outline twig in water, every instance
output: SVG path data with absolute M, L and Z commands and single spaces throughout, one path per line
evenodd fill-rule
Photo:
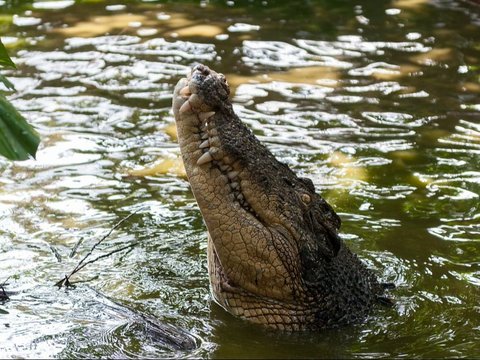
M 10 277 L 8 277 L 0 286 L 0 301 L 4 302 L 9 300 L 10 299 L 4 287 L 7 285 L 8 285 L 7 282 L 8 281 Z
M 71 251 L 69 255 L 70 258 L 74 257 L 78 249 L 78 248 L 83 241 L 83 237 L 81 237 L 74 246 Z
M 101 243 L 110 236 L 112 232 L 116 229 L 123 223 L 136 214 L 140 210 L 138 210 L 128 215 L 122 219 L 111 228 L 107 234 L 103 236 L 100 240 L 95 243 L 90 250 L 80 261 L 77 265 L 71 272 L 69 275 L 65 275 L 65 277 L 56 283 L 54 284 L 60 288 L 65 285 L 67 288 L 75 286 L 70 283 L 70 277 L 82 269 L 87 265 L 97 261 L 98 260 L 104 258 L 121 251 L 134 247 L 137 244 L 135 243 L 113 250 L 106 254 L 101 255 L 91 260 L 87 261 L 86 260 Z

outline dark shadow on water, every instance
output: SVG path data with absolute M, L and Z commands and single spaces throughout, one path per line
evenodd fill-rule
M 236 318 L 225 311 L 219 305 L 212 303 L 211 308 L 211 316 L 214 320 L 213 340 L 218 346 L 215 351 L 211 354 L 212 358 L 222 359 L 227 358 L 258 358 L 283 359 L 306 358 L 350 358 L 356 356 L 350 351 L 360 339 L 359 326 L 354 325 L 337 329 L 329 329 L 315 332 L 311 331 L 301 332 L 283 332 L 264 328 Z M 373 357 L 376 354 L 369 354 Z

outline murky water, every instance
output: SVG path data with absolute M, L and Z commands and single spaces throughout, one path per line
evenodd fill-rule
M 4 72 L 19 90 L 9 97 L 43 136 L 37 160 L 13 163 L 0 159 L 0 284 L 6 281 L 11 300 L 0 305 L 0 357 L 327 357 L 480 357 L 480 8 L 458 1 L 400 0 L 396 1 L 238 2 L 84 2 L 64 1 L 39 1 L 12 6 L 0 0 L 0 34 L 14 56 L 19 70 Z M 168 174 L 142 177 L 128 176 L 130 170 L 153 166 L 163 158 L 174 164 L 179 152 L 171 130 L 170 97 L 175 83 L 198 61 L 224 73 L 233 87 L 236 111 L 278 157 L 304 176 L 308 176 L 343 218 L 342 237 L 383 280 L 396 283 L 394 309 L 377 308 L 363 324 L 319 333 L 285 334 L 267 331 L 231 317 L 211 302 L 208 289 L 205 228 L 186 180 L 174 166 Z M 144 325 L 117 303 L 189 332 L 195 337 L 195 349 L 177 350 L 144 330 Z M 95 250 L 96 257 L 129 244 L 133 247 L 95 262 L 72 277 L 77 289 L 59 291 L 52 285 L 70 272 L 89 249 L 123 217 L 138 211 Z

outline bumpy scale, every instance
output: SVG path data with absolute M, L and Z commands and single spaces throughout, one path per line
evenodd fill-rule
M 208 230 L 208 266 L 212 293 L 216 302 L 231 313 L 250 321 L 278 329 L 291 330 L 317 329 L 342 325 L 362 319 L 377 301 L 389 302 L 382 296 L 384 288 L 369 269 L 348 249 L 338 235 L 340 220 L 329 204 L 317 194 L 311 180 L 299 177 L 286 165 L 278 161 L 241 121 L 234 112 L 229 97 L 229 87 L 224 76 L 203 65 L 194 67 L 189 77 L 181 79 L 174 90 L 173 107 L 182 155 L 187 175 Z

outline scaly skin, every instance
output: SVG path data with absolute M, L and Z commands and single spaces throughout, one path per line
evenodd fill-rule
M 181 151 L 187 175 L 208 230 L 208 266 L 212 293 L 216 302 L 231 313 L 256 323 L 283 330 L 300 330 L 333 327 L 361 320 L 381 297 L 383 288 L 371 271 L 348 249 L 337 234 L 341 222 L 331 207 L 317 194 L 311 180 L 297 177 L 289 167 L 277 160 L 258 140 L 236 115 L 229 100 L 229 88 L 224 76 L 198 64 L 189 77 L 180 80 L 174 90 L 173 105 Z

